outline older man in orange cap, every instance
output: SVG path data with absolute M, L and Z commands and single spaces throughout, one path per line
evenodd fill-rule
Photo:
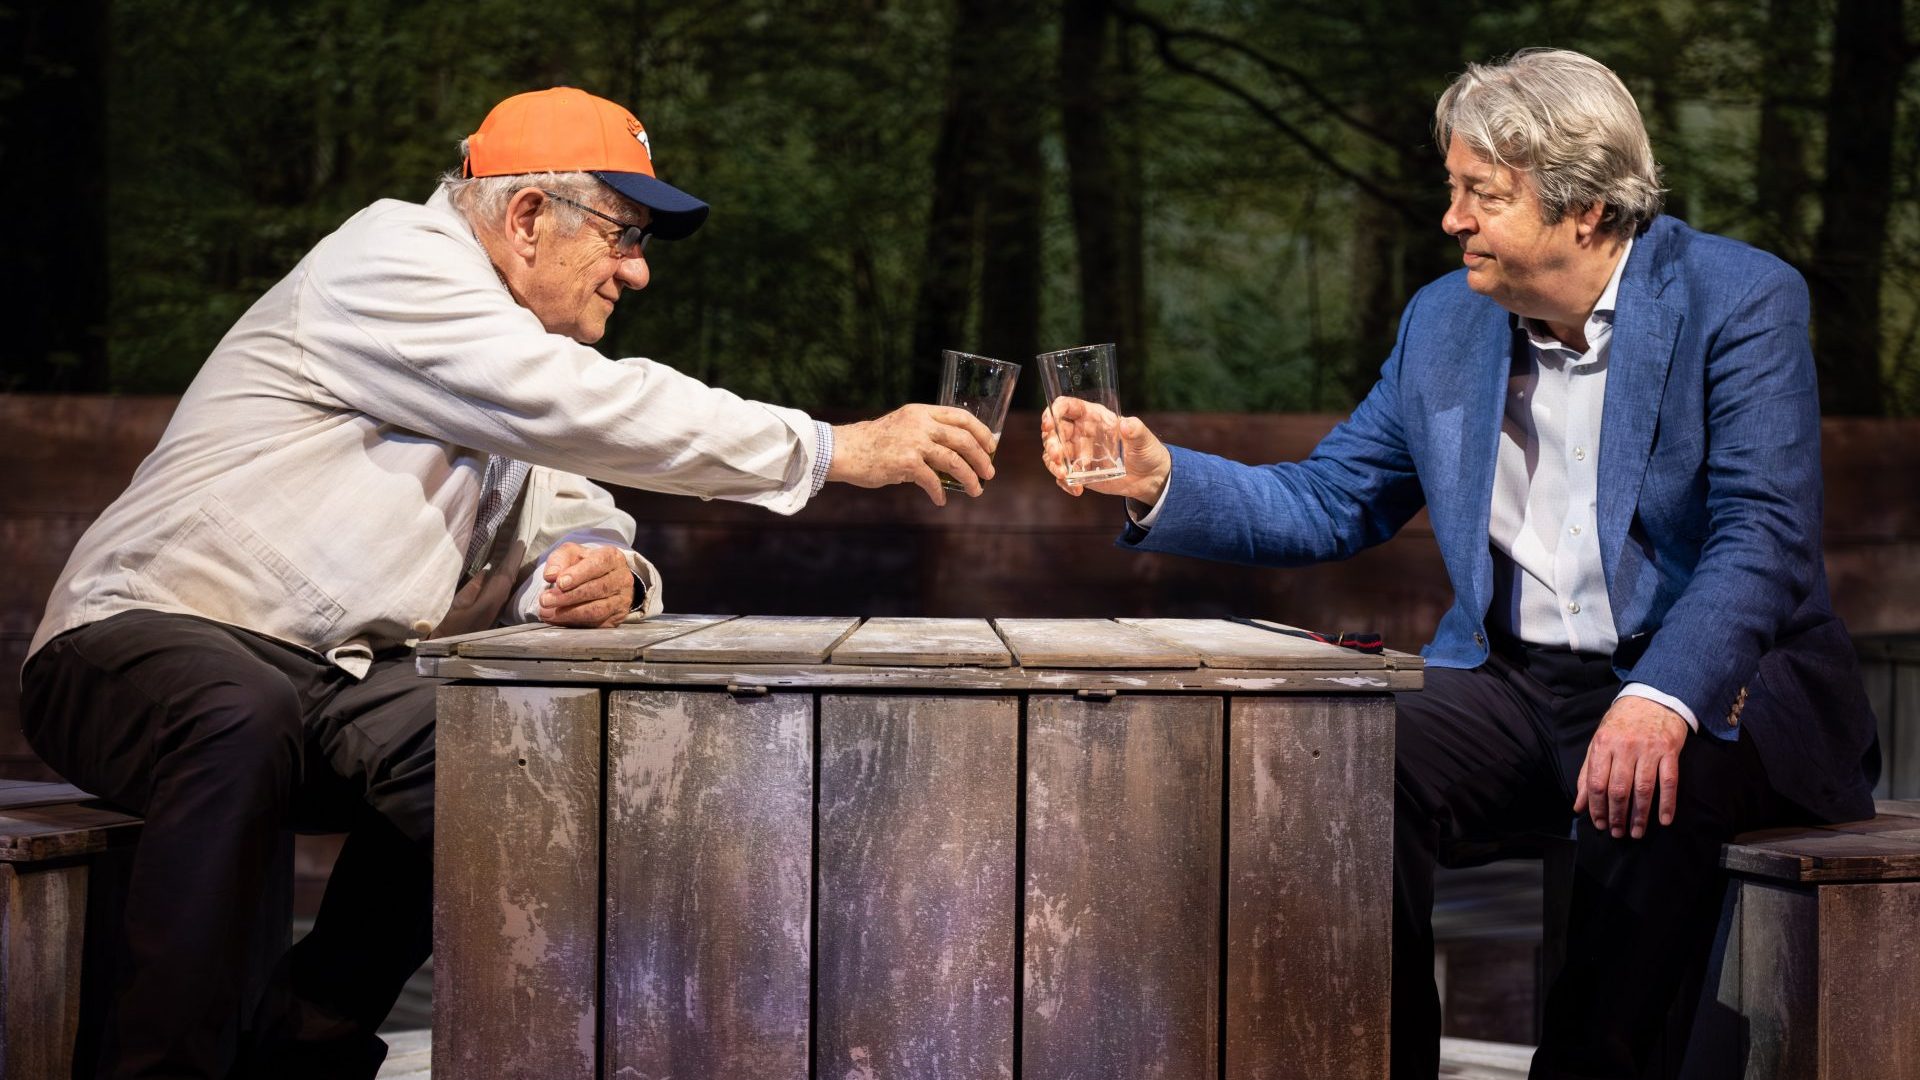
M 502 101 L 464 144 L 464 163 L 424 205 L 383 199 L 349 219 L 258 301 L 215 348 L 134 482 L 81 539 L 53 593 L 24 670 L 23 725 L 36 752 L 71 781 L 145 816 L 124 929 L 129 965 L 97 1067 L 103 1077 L 373 1077 L 386 1049 L 373 1033 L 429 950 L 435 684 L 414 674 L 411 649 L 418 640 L 508 622 L 602 627 L 661 610 L 660 576 L 631 546 L 634 524 L 590 479 L 797 511 L 830 479 L 869 487 L 911 481 L 944 505 L 937 469 L 976 495 L 991 472 L 989 431 L 964 411 L 912 404 L 873 421 L 832 428 L 796 410 L 743 400 L 646 359 L 610 360 L 592 348 L 622 293 L 648 285 L 648 242 L 686 237 L 705 221 L 707 205 L 657 178 L 649 134 L 627 109 L 575 89 L 555 88 Z M 313 931 L 290 951 L 258 1013 L 242 996 L 243 945 L 255 927 L 278 835 L 290 825 L 350 831 Z

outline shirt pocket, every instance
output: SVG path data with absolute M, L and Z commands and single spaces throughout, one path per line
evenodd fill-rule
M 254 629 L 310 647 L 327 643 L 344 615 L 346 609 L 218 498 L 211 498 L 129 579 L 129 590 L 147 601 L 185 609 L 223 623 Z

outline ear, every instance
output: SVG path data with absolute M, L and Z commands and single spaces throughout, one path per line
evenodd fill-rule
M 540 189 L 529 187 L 516 191 L 507 204 L 502 225 L 504 235 L 513 254 L 524 260 L 531 261 L 535 254 L 540 240 L 539 220 L 547 198 Z
M 1596 201 L 1579 210 L 1576 215 L 1576 227 L 1578 239 L 1583 242 L 1591 242 L 1599 237 L 1599 224 L 1605 214 L 1605 206 L 1603 202 Z

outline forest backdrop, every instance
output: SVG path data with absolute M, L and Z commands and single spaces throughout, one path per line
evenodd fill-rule
M 875 409 L 930 395 L 942 346 L 1013 358 L 1093 340 L 1118 341 L 1128 410 L 1346 410 L 1373 380 L 1410 291 L 1458 262 L 1439 226 L 1444 174 L 1428 133 L 1433 99 L 1462 66 L 1536 44 L 1583 49 L 1615 68 L 1637 95 L 1667 177 L 1669 212 L 1781 254 L 1810 280 L 1824 409 L 1840 415 L 1920 416 L 1920 3 L 1897 0 L 1540 0 L 1536 2 L 1115 0 L 587 0 L 542 6 L 501 0 L 252 2 L 240 0 L 8 0 L 0 3 L 0 178 L 11 220 L 0 391 L 178 393 L 232 321 L 326 233 L 374 198 L 424 199 L 491 104 L 521 89 L 573 84 L 628 104 L 648 127 L 662 177 L 711 201 L 713 218 L 693 240 L 651 248 L 654 284 L 623 302 L 601 347 L 612 355 L 648 355 L 741 393 L 799 406 Z

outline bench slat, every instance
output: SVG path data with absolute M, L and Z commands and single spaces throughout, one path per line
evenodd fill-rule
M 1920 817 L 1882 815 L 1875 819 L 1808 828 L 1771 829 L 1743 835 L 1722 849 L 1721 865 L 1732 871 L 1791 882 L 1822 883 L 1920 880 Z
M 138 835 L 141 819 L 109 807 L 95 800 L 49 805 L 12 808 L 0 813 L 0 862 L 29 863 L 96 853 L 133 841 Z

